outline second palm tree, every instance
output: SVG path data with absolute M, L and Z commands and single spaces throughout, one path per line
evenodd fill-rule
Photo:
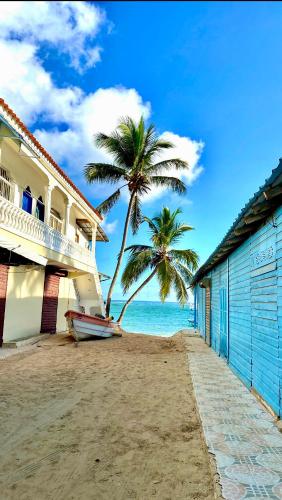
M 186 232 L 192 229 L 192 227 L 177 221 L 177 217 L 181 212 L 180 208 L 172 212 L 166 206 L 160 214 L 152 219 L 144 216 L 144 221 L 148 224 L 151 234 L 152 246 L 144 245 L 132 245 L 125 250 L 131 252 L 126 266 L 122 276 L 122 281 L 124 293 L 128 291 L 132 284 L 139 280 L 143 273 L 150 271 L 147 277 L 129 298 L 124 305 L 117 321 L 121 323 L 126 310 L 128 306 L 134 299 L 139 292 L 156 276 L 159 282 L 160 290 L 160 298 L 162 302 L 168 297 L 173 286 L 176 293 L 176 297 L 178 302 L 183 305 L 187 302 L 188 296 L 187 288 L 198 265 L 198 256 L 196 252 L 190 249 L 180 250 L 173 247 Z

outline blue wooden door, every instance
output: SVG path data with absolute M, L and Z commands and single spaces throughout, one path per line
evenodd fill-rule
M 227 297 L 226 288 L 221 288 L 220 291 L 220 356 L 225 358 L 227 359 L 228 350 L 227 339 Z

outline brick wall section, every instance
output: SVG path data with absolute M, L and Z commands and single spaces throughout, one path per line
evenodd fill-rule
M 3 340 L 4 321 L 5 317 L 6 299 L 8 276 L 9 266 L 2 264 L 0 264 L 0 346 L 2 346 Z
M 57 312 L 58 304 L 59 285 L 59 281 L 60 277 L 56 275 L 50 273 L 47 268 L 45 272 L 45 276 L 44 289 L 42 309 L 41 328 L 41 333 L 56 333 Z

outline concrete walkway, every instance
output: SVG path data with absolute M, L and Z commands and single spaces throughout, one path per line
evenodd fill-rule
M 274 419 L 231 371 L 223 360 L 221 359 L 199 339 L 187 339 L 188 349 L 188 360 L 193 382 L 197 404 L 209 451 L 215 455 L 216 462 L 222 488 L 222 495 L 226 500 L 255 499 L 282 499 L 282 436 L 274 423 Z

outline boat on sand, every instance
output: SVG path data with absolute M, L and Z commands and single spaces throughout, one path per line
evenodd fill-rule
M 89 315 L 79 312 L 71 310 L 68 310 L 65 314 L 68 324 L 70 333 L 74 337 L 76 341 L 84 340 L 92 338 L 106 338 L 114 336 L 121 336 L 121 330 L 118 324 L 112 321 L 107 319 L 103 319 L 98 317 Z

